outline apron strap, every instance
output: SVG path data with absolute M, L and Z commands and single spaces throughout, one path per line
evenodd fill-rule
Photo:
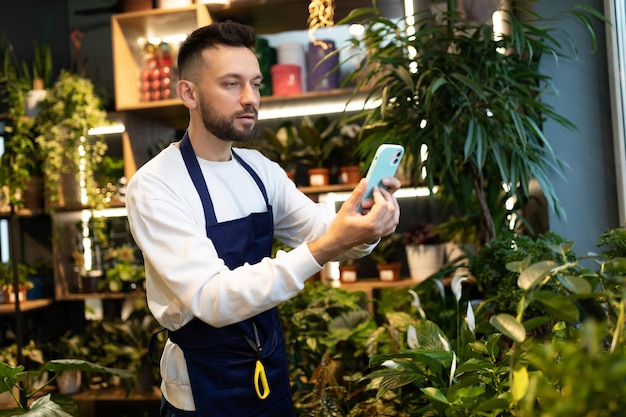
M 156 347 L 156 343 L 158 339 L 158 335 L 162 332 L 167 330 L 164 326 L 157 331 L 152 334 L 149 340 L 148 347 L 148 357 L 152 365 L 158 367 L 160 366 L 160 360 L 161 354 L 158 355 L 158 358 L 155 358 L 154 352 Z

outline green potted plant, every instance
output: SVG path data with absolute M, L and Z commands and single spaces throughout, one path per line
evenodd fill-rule
M 90 353 L 89 348 L 86 344 L 83 335 L 75 333 L 71 331 L 66 331 L 59 339 L 49 343 L 46 353 L 49 358 L 56 359 L 64 359 L 87 360 Z M 80 391 L 82 380 L 82 371 L 79 369 L 72 369 L 59 372 L 56 379 L 56 383 L 59 394 L 64 395 L 70 395 Z
M 47 201 L 53 207 L 94 205 L 98 204 L 95 174 L 107 148 L 106 142 L 102 136 L 88 135 L 89 129 L 108 124 L 103 104 L 97 95 L 91 81 L 77 74 L 63 70 L 41 104 L 41 111 L 37 116 L 35 121 L 38 134 L 36 141 L 41 151 Z
M 43 195 L 40 154 L 35 139 L 34 121 L 32 116 L 35 112 L 28 107 L 37 106 L 39 96 L 35 97 L 32 93 L 45 93 L 43 86 L 46 80 L 50 78 L 52 70 L 51 52 L 48 45 L 36 45 L 32 73 L 24 62 L 20 66 L 9 42 L 3 39 L 0 43 L 0 97 L 3 97 L 8 108 L 8 123 L 5 127 L 6 134 L 3 154 L 0 160 L 0 181 L 5 187 L 2 191 L 6 200 L 17 209 L 24 208 L 34 211 L 42 209 Z
M 339 183 L 344 184 L 357 184 L 362 177 L 360 155 L 356 152 L 359 140 L 360 125 L 353 123 L 339 123 L 331 139 L 334 144 L 334 148 L 329 156 L 330 162 L 333 168 L 338 168 L 339 174 Z
M 361 63 L 346 79 L 346 83 L 356 82 L 355 95 L 360 92 L 367 93 L 368 102 L 380 102 L 378 107 L 365 109 L 347 120 L 362 120 L 363 126 L 359 150 L 371 159 L 377 147 L 386 141 L 402 144 L 406 149 L 405 164 L 415 184 L 423 182 L 432 190 L 437 186 L 439 191 L 456 203 L 461 213 L 472 216 L 471 220 L 480 226 L 483 242 L 487 242 L 507 227 L 504 199 L 517 197 L 517 212 L 529 198 L 529 181 L 536 178 L 551 208 L 561 215 L 559 203 L 548 174 L 553 168 L 559 173 L 563 165 L 541 130 L 542 123 L 549 119 L 571 129 L 575 124 L 561 116 L 542 96 L 550 92 L 550 77 L 543 72 L 540 62 L 543 57 L 564 57 L 568 55 L 568 44 L 559 40 L 557 27 L 550 24 L 552 19 L 541 17 L 528 8 L 534 2 L 511 2 L 511 9 L 501 11 L 508 33 L 495 33 L 491 22 L 477 22 L 457 11 L 457 1 L 447 0 L 442 11 L 420 10 L 415 15 L 397 20 L 385 18 L 376 7 L 358 9 L 337 24 L 363 23 L 365 29 L 362 38 L 354 38 L 344 50 L 353 57 L 362 57 Z M 596 45 L 592 18 L 606 19 L 592 8 L 580 6 L 562 12 L 582 23 Z M 518 11 L 526 12 L 524 20 L 516 16 Z M 427 147 L 427 158 L 422 157 L 423 146 Z
M 16 299 L 16 290 L 14 284 L 14 278 L 13 261 L 0 263 L 0 284 L 4 295 L 5 303 L 14 303 Z M 26 301 L 27 290 L 33 287 L 33 284 L 30 279 L 32 275 L 36 273 L 36 271 L 34 267 L 25 262 L 17 262 L 17 267 L 18 289 L 17 293 L 21 302 Z
M 71 397 L 49 393 L 41 395 L 47 387 L 54 382 L 60 373 L 72 370 L 78 370 L 84 372 L 118 375 L 123 378 L 130 378 L 130 372 L 122 369 L 108 368 L 88 361 L 73 359 L 56 359 L 43 363 L 38 370 L 28 370 L 22 365 L 12 365 L 0 360 L 0 393 L 8 392 L 13 400 L 14 407 L 10 409 L 3 409 L 0 414 L 4 416 L 21 416 L 32 417 L 52 415 L 62 417 L 78 416 L 78 408 L 76 403 Z M 44 381 L 38 386 L 33 386 L 28 383 L 33 380 Z
M 309 186 L 321 186 L 330 184 L 330 157 L 333 151 L 338 145 L 336 137 L 332 137 L 338 120 L 331 121 L 326 117 L 320 117 L 314 121 L 306 115 L 296 130 L 297 133 L 294 138 L 294 148 L 293 155 L 300 164 L 308 167 L 309 181 Z
M 370 255 L 372 259 L 376 262 L 379 273 L 379 277 L 381 281 L 396 281 L 400 279 L 400 275 L 402 264 L 397 258 L 398 257 L 397 250 L 401 242 L 402 236 L 400 233 L 393 233 L 393 234 L 383 237 L 379 242 Z
M 125 244 L 118 247 L 109 248 L 105 256 L 105 262 L 109 265 L 105 270 L 105 279 L 100 281 L 98 285 L 99 290 L 108 290 L 112 292 L 129 291 L 143 287 L 142 283 L 145 279 L 145 269 L 143 264 L 138 262 L 136 254 L 136 249 L 129 245 Z
M 625 307 L 623 297 L 626 263 L 622 257 L 625 252 L 608 250 L 599 255 L 594 254 L 578 257 L 572 251 L 573 243 L 559 237 L 562 243 L 550 245 L 551 253 L 507 263 L 506 269 L 516 275 L 521 295 L 512 314 L 484 310 L 486 303 L 476 303 L 466 297 L 462 288 L 466 278 L 455 278 L 450 287 L 453 301 L 436 317 L 430 318 L 421 307 L 429 305 L 429 300 L 419 300 L 422 290 L 413 291 L 413 302 L 408 310 L 387 313 L 386 329 L 399 333 L 401 344 L 397 351 L 371 357 L 372 372 L 366 377 L 379 400 L 392 400 L 396 407 L 388 415 L 473 416 L 588 416 L 593 415 L 618 416 L 626 405 L 626 390 L 621 382 L 626 359 L 623 348 Z M 626 235 L 623 231 L 619 234 L 605 233 L 599 242 L 619 242 L 623 249 Z M 535 304 L 541 304 L 542 316 L 527 315 L 528 309 Z M 591 260 L 595 268 L 591 269 L 582 265 Z M 547 331 L 536 331 L 547 324 Z M 602 307 L 588 309 L 589 304 Z M 500 242 L 509 247 L 512 242 Z

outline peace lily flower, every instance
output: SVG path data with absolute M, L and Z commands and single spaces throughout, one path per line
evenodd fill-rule
M 437 335 L 444 348 L 445 351 L 449 352 L 450 350 L 450 346 L 447 340 L 439 333 Z
M 409 290 L 409 293 L 413 296 L 413 300 L 411 304 L 414 308 L 416 308 L 420 315 L 423 320 L 425 320 L 426 316 L 425 312 L 422 307 L 420 299 L 417 293 L 413 290 Z
M 387 360 L 382 363 L 382 366 L 386 367 L 390 369 L 396 369 L 398 368 L 398 364 L 392 360 Z
M 410 325 L 407 332 L 407 345 L 412 349 L 416 349 L 420 347 L 418 338 L 417 337 L 416 330 L 414 326 Z
M 461 298 L 462 294 L 462 282 L 468 280 L 467 276 L 461 275 L 456 275 L 453 279 L 451 284 L 451 288 L 457 302 L 459 302 Z
M 473 311 L 472 304 L 468 301 L 467 312 L 465 319 L 469 329 L 472 333 L 474 333 L 476 325 L 475 324 L 475 316 Z

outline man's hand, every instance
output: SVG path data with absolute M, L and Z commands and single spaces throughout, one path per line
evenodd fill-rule
M 315 241 L 308 244 L 309 248 L 316 261 L 321 265 L 335 258 L 352 247 L 362 244 L 375 241 L 394 232 L 399 222 L 400 211 L 397 201 L 393 194 L 401 185 L 398 179 L 392 177 L 383 179 L 383 184 L 389 189 L 375 188 L 372 199 L 365 200 L 362 204 L 363 212 L 359 211 L 359 204 L 366 191 L 366 181 L 362 179 L 341 207 L 335 219 L 325 234 Z

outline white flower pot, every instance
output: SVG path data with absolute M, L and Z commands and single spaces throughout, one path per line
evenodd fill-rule
M 406 245 L 406 250 L 407 260 L 409 268 L 411 279 L 418 282 L 421 282 L 440 270 L 444 263 L 445 253 L 445 244 L 428 244 L 424 245 Z

